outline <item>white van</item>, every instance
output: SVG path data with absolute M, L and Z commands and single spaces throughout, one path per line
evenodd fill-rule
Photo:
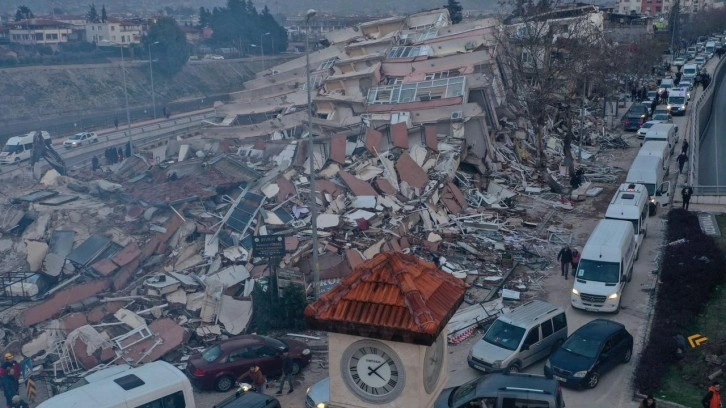
M 634 261 L 636 257 L 636 249 L 633 226 L 631 222 L 619 220 L 604 219 L 600 221 L 590 236 L 583 249 L 578 267 L 575 273 L 575 280 L 571 296 L 571 303 L 574 308 L 595 312 L 619 312 L 623 290 L 627 282 L 632 279 Z
M 673 115 L 679 115 L 684 116 L 686 113 L 686 108 L 688 103 L 687 90 L 683 88 L 675 88 L 668 94 L 667 107 L 668 111 Z
M 658 141 L 663 141 L 667 142 L 672 154 L 679 139 L 678 127 L 676 125 L 669 123 L 661 123 L 654 125 L 647 130 L 641 146 L 646 142 L 651 140 Z
M 671 154 L 671 150 L 666 141 L 657 141 L 651 140 L 646 143 L 644 143 L 638 152 L 637 156 L 654 156 L 662 158 L 662 166 L 667 176 L 669 174 Z
M 682 72 L 682 76 L 681 81 L 687 80 L 692 82 L 698 73 L 698 66 L 695 64 L 685 64 L 683 67 Z
M 21 162 L 21 161 L 30 159 L 32 154 L 34 138 L 38 131 L 32 131 L 27 134 L 22 136 L 17 136 L 9 138 L 5 146 L 0 154 L 0 163 L 5 164 L 12 164 Z M 51 137 L 47 131 L 40 131 L 40 133 L 47 144 L 51 144 Z
M 651 211 L 651 215 L 655 214 L 658 206 L 665 206 L 669 204 L 670 190 L 670 182 L 664 181 L 665 177 L 665 172 L 663 169 L 662 158 L 655 156 L 636 156 L 627 174 L 625 182 L 631 184 L 642 184 L 646 187 L 649 197 Z
M 627 221 L 633 224 L 634 235 L 636 247 L 636 258 L 643 240 L 647 234 L 647 218 L 649 214 L 649 202 L 647 189 L 641 184 L 635 184 L 623 183 L 618 189 L 612 199 L 606 211 L 605 219 L 610 219 Z
M 102 370 L 96 374 L 98 378 L 86 385 L 81 386 L 55 396 L 39 404 L 36 408 L 126 408 L 143 407 L 166 408 L 196 408 L 191 383 L 183 372 L 169 363 L 162 361 L 157 361 L 110 375 L 105 377 Z M 118 370 L 113 367 L 108 370 Z
M 538 361 L 547 357 L 566 339 L 568 334 L 567 321 L 564 309 L 552 304 L 537 299 L 523 304 L 510 312 L 501 315 L 491 324 L 483 336 L 470 350 L 467 360 L 470 367 L 486 372 L 518 371 Z

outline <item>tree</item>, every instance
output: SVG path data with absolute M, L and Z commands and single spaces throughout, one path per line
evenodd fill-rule
M 543 176 L 555 190 L 561 189 L 545 170 L 547 165 L 545 153 L 544 137 L 549 123 L 559 122 L 558 117 L 563 113 L 568 116 L 560 119 L 571 125 L 563 131 L 563 152 L 571 170 L 575 167 L 571 151 L 572 135 L 571 106 L 580 106 L 583 96 L 583 91 L 597 75 L 600 58 L 604 45 L 600 28 L 591 22 L 588 16 L 595 9 L 581 8 L 569 10 L 558 10 L 549 0 L 541 0 L 536 3 L 526 0 L 515 0 L 511 8 L 514 12 L 502 20 L 509 23 L 502 28 L 499 41 L 498 57 L 504 64 L 511 77 L 510 84 L 512 101 L 526 113 L 534 128 L 534 137 L 531 143 L 536 156 L 534 162 L 535 168 L 540 169 Z
M 20 21 L 33 18 L 34 16 L 32 12 L 27 6 L 23 5 L 22 5 L 18 7 L 18 8 L 15 15 L 15 21 Z
M 152 61 L 154 72 L 171 77 L 180 71 L 186 63 L 189 57 L 189 49 L 184 32 L 181 29 L 174 18 L 170 17 L 160 17 L 150 28 L 148 35 L 142 39 L 142 44 L 146 50 L 152 43 L 159 42 L 154 47 L 154 61 Z
M 107 21 L 107 13 L 105 7 L 105 5 L 102 6 L 101 15 L 101 22 L 106 23 Z
M 448 1 L 444 8 L 448 9 L 452 23 L 456 24 L 460 23 L 463 19 L 463 15 L 462 11 L 463 9 L 460 3 L 456 0 L 448 0 Z
M 276 278 L 271 278 L 273 284 L 264 286 L 256 282 L 252 294 L 254 323 L 255 321 L 257 331 L 261 333 L 266 333 L 272 330 L 286 329 L 287 330 L 304 328 L 304 310 L 307 304 L 303 288 L 298 285 L 290 285 L 281 290 L 284 297 L 280 297 L 275 294 L 270 292 L 272 287 L 276 287 Z
M 96 9 L 95 4 L 91 4 L 89 8 L 89 10 L 86 16 L 86 20 L 89 22 L 94 23 L 98 23 L 99 21 L 99 16 Z
M 212 16 L 209 10 L 205 8 L 203 6 L 199 8 L 199 27 L 201 28 L 209 27 Z
M 219 46 L 239 47 L 242 51 L 251 45 L 258 47 L 263 36 L 271 37 L 263 41 L 270 41 L 270 45 L 274 44 L 275 50 L 283 50 L 287 48 L 287 32 L 273 17 L 266 8 L 259 13 L 251 0 L 228 0 L 226 8 L 216 7 L 210 12 L 208 9 L 200 8 L 200 27 L 208 26 L 212 28 L 213 34 L 210 43 Z M 266 51 L 272 47 L 265 46 Z M 269 36 L 264 35 L 269 32 Z

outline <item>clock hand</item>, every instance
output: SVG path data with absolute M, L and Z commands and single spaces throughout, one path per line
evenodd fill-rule
M 372 374 L 376 374 L 377 375 L 382 379 L 383 379 L 381 375 L 376 372 L 384 365 L 386 364 L 391 360 L 387 360 L 380 364 L 375 368 L 368 367 L 369 372 L 368 375 L 371 376 Z

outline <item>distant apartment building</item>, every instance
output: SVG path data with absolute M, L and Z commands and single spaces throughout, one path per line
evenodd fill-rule
M 141 38 L 146 24 L 144 20 L 137 19 L 131 20 L 123 20 L 115 18 L 110 18 L 103 22 L 86 22 L 85 27 L 85 41 L 93 43 L 100 43 L 109 42 L 117 44 L 137 44 L 141 42 Z
M 73 31 L 73 27 L 68 24 L 54 20 L 37 18 L 34 18 L 10 23 L 8 27 L 8 37 L 10 42 L 28 45 L 52 45 L 60 43 L 67 42 Z
M 673 5 L 675 0 L 618 0 L 617 5 L 617 12 L 620 14 L 638 14 L 646 16 L 657 16 L 669 13 Z M 680 3 L 681 13 L 695 13 L 708 8 L 717 8 L 723 6 L 724 1 L 706 0 L 682 0 Z

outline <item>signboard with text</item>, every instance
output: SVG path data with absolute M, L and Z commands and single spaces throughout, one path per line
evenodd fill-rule
M 281 235 L 255 235 L 253 238 L 253 247 L 254 255 L 259 257 L 274 258 L 284 257 L 285 253 L 285 236 Z

